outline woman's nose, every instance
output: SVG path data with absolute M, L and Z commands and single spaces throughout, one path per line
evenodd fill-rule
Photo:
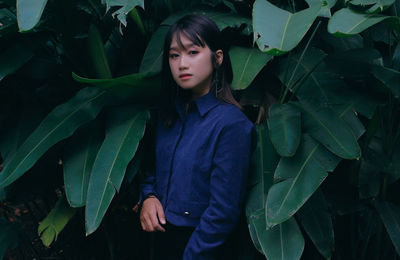
M 179 68 L 180 70 L 185 69 L 186 69 L 188 65 L 187 64 L 186 56 L 185 58 L 183 54 L 180 58 L 179 64 Z

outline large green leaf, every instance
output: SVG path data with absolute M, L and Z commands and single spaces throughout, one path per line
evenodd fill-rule
M 249 86 L 256 76 L 262 69 L 266 64 L 266 63 L 272 59 L 272 56 L 261 52 L 255 48 L 250 48 L 236 47 L 236 46 L 231 48 L 229 52 L 232 64 L 233 70 L 233 77 L 232 88 L 238 90 L 244 89 Z
M 299 106 L 302 110 L 302 126 L 304 126 L 304 131 L 308 133 L 322 144 L 333 153 L 342 158 L 347 159 L 355 159 L 361 157 L 361 151 L 355 136 L 347 124 L 342 121 L 331 108 L 322 106 L 311 102 L 301 101 Z
M 301 40 L 307 32 L 318 15 L 321 9 L 322 5 L 314 5 L 309 8 L 294 14 L 279 8 L 264 0 L 256 0 L 253 6 L 253 26 L 254 40 L 258 45 L 261 51 L 266 52 L 271 55 L 281 55 L 293 49 Z
M 393 65 L 393 69 L 395 70 L 399 70 L 400 68 L 400 42 L 399 42 L 396 47 L 393 53 L 393 59 L 392 57 Z
M 108 95 L 111 95 L 115 97 L 114 103 L 118 103 L 118 99 L 121 100 L 127 100 L 130 102 L 155 102 L 156 98 L 158 98 L 161 85 L 159 75 L 152 73 L 147 73 L 139 74 L 141 73 L 132 74 L 116 78 L 110 79 L 92 79 L 81 77 L 73 73 L 72 75 L 75 80 L 82 83 L 87 83 L 92 85 L 103 89 L 108 90 Z
M 383 222 L 387 232 L 388 233 L 397 252 L 400 256 L 400 207 L 389 202 L 383 202 L 385 201 L 380 202 L 376 201 L 374 204 Z
M 86 216 L 86 234 L 88 235 L 94 232 L 98 227 L 108 208 L 115 193 L 119 191 L 129 161 L 133 158 L 139 143 L 143 136 L 146 122 L 150 116 L 149 112 L 135 107 L 123 107 L 120 109 L 116 109 L 106 133 L 106 137 L 99 151 L 95 160 L 89 182 L 85 214 Z
M 335 156 L 326 151 L 322 146 L 307 135 L 303 135 L 300 145 L 295 155 L 290 158 L 282 157 L 275 171 L 275 180 L 284 180 L 275 184 L 269 190 L 266 204 L 267 226 L 272 227 L 285 221 L 295 214 L 297 210 L 301 207 L 320 185 L 328 175 L 326 171 L 332 171 L 336 166 L 338 162 Z
M 252 157 L 252 165 L 250 173 L 249 181 L 249 185 L 251 188 L 248 195 L 246 205 L 246 214 L 248 217 L 256 211 L 265 207 L 266 199 L 267 194 L 270 187 L 273 183 L 273 174 L 279 161 L 279 157 L 276 152 L 272 144 L 270 139 L 268 130 L 266 126 L 262 124 L 256 127 L 257 129 L 257 146 L 255 151 Z
M 18 224 L 16 223 L 10 222 L 4 218 L 2 216 L 0 219 L 0 259 L 3 259 L 4 253 L 5 253 L 7 249 L 15 248 L 18 244 L 20 228 Z
M 95 73 L 98 78 L 112 78 L 112 75 L 109 66 L 106 54 L 104 48 L 103 40 L 99 31 L 95 25 L 91 25 L 89 28 L 88 37 L 88 47 L 89 53 L 91 60 L 92 66 Z
M 72 207 L 80 207 L 85 205 L 89 179 L 93 164 L 99 149 L 103 140 L 103 133 L 99 124 L 92 124 L 88 127 L 77 130 L 68 143 L 65 149 L 65 154 L 63 166 L 64 166 L 64 181 L 66 196 L 69 203 Z
M 0 81 L 6 76 L 13 73 L 33 57 L 33 53 L 32 48 L 29 48 L 26 44 L 22 44 L 18 43 L 6 50 L 0 54 Z
M 106 4 L 107 11 L 112 7 L 121 7 L 111 15 L 113 16 L 117 15 L 118 20 L 125 26 L 127 25 L 126 19 L 126 15 L 137 6 L 138 6 L 144 9 L 144 0 L 105 0 Z
M 65 197 L 61 197 L 57 202 L 54 208 L 50 212 L 47 216 L 40 224 L 38 228 L 38 233 L 41 238 L 44 245 L 48 247 L 50 246 L 50 244 L 56 240 L 59 234 L 64 228 L 69 221 L 74 215 L 76 211 L 76 209 L 70 207 L 66 201 Z
M 299 260 L 303 252 L 305 243 L 303 236 L 294 218 L 292 218 L 287 221 L 267 230 L 265 223 L 265 212 L 258 215 L 252 216 L 251 221 L 253 222 L 256 229 L 258 239 L 262 248 L 262 250 L 268 260 Z
M 330 18 L 331 16 L 331 14 L 330 9 L 336 4 L 337 0 L 306 0 L 309 6 L 322 5 L 321 12 L 320 10 L 319 16 Z
M 311 239 L 318 250 L 326 259 L 330 259 L 335 246 L 334 239 L 334 233 L 332 221 L 331 216 L 329 212 L 328 205 L 324 197 L 323 193 L 318 189 L 311 198 L 307 202 L 298 212 L 296 215 L 305 231 Z
M 341 37 L 349 36 L 357 34 L 365 30 L 373 25 L 385 20 L 391 20 L 397 30 L 400 30 L 400 22 L 399 18 L 395 17 L 386 16 L 370 14 L 357 13 L 348 8 L 344 8 L 334 13 L 334 14 L 329 21 L 328 26 L 328 32 L 336 36 Z
M 5 164 L 0 176 L 0 187 L 6 186 L 12 183 L 30 169 L 41 156 L 52 146 L 61 140 L 72 135 L 77 128 L 83 124 L 95 118 L 107 101 L 106 91 L 95 88 L 85 88 L 80 91 L 71 99 L 67 102 L 55 108 L 41 123 L 19 148 L 10 160 Z
M 301 114 L 299 109 L 295 106 L 289 103 L 284 104 L 275 104 L 270 107 L 268 123 L 269 133 L 271 137 L 271 140 L 277 152 L 282 156 L 289 157 L 294 155 L 298 146 L 300 142 L 301 130 Z
M 257 134 L 257 140 L 258 140 L 256 149 L 252 157 L 252 161 L 249 182 L 250 189 L 248 193 L 246 204 L 246 213 L 249 231 L 254 245 L 258 251 L 262 252 L 262 250 L 258 240 L 255 227 L 251 216 L 256 215 L 265 211 L 265 206 L 268 190 L 273 183 L 273 174 L 280 158 L 276 153 L 270 139 L 267 127 L 263 125 L 256 126 Z
M 396 0 L 354 0 L 350 1 L 350 4 L 362 6 L 364 6 L 373 5 L 368 8 L 367 13 L 372 13 L 381 12 L 383 11 L 392 5 L 395 1 Z
M 42 15 L 44 9 L 47 3 L 47 0 L 38 0 L 34 1 L 28 0 L 18 0 L 17 3 L 17 16 L 18 24 L 20 32 L 24 32 L 28 31 L 32 29 L 36 26 L 40 19 Z
M 139 71 L 140 73 L 153 72 L 161 72 L 162 63 L 163 51 L 164 39 L 169 29 L 169 26 L 161 25 L 153 35 L 147 47 L 142 60 Z
M 399 98 L 400 94 L 400 72 L 397 71 L 392 69 L 381 66 L 375 66 L 371 68 L 371 73 L 381 82 L 389 89 L 390 89 L 393 94 L 396 98 Z

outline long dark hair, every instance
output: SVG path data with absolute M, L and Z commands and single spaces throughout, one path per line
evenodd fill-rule
M 197 14 L 191 14 L 183 17 L 171 26 L 165 38 L 164 47 L 162 69 L 162 88 L 161 95 L 163 101 L 162 104 L 161 114 L 167 125 L 172 125 L 176 117 L 176 110 L 174 104 L 175 99 L 179 96 L 186 98 L 191 94 L 190 90 L 184 90 L 177 85 L 172 76 L 169 64 L 169 50 L 173 36 L 176 35 L 178 44 L 183 48 L 183 45 L 180 39 L 180 35 L 184 35 L 196 45 L 203 47 L 208 46 L 212 53 L 211 57 L 214 68 L 211 85 L 210 89 L 218 99 L 224 102 L 233 104 L 241 109 L 240 105 L 233 97 L 230 87 L 233 77 L 232 67 L 229 53 L 226 49 L 222 35 L 217 25 L 212 20 L 205 16 Z M 215 53 L 218 49 L 223 51 L 223 60 L 221 65 L 217 66 Z

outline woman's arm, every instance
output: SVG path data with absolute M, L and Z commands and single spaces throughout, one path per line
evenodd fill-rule
M 251 154 L 255 147 L 256 141 L 256 136 L 254 126 L 250 123 L 246 121 L 241 121 L 225 127 L 222 131 L 217 145 L 213 162 L 213 169 L 210 180 L 210 197 L 209 206 L 202 215 L 199 223 L 188 242 L 184 254 L 183 260 L 209 260 L 214 259 L 219 246 L 225 242 L 229 234 L 233 231 L 236 226 L 244 200 Z

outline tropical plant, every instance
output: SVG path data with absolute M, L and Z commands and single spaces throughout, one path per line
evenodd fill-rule
M 296 259 L 364 259 L 368 256 L 377 259 L 400 258 L 400 204 L 397 193 L 400 175 L 400 108 L 399 104 L 400 84 L 400 2 L 392 0 L 351 1 L 319 0 L 294 1 L 262 0 L 249 1 L 223 0 L 160 1 L 156 0 L 118 1 L 102 0 L 42 1 L 4 0 L 0 2 L 0 155 L 0 197 L 2 204 L 1 239 L 10 238 L 0 249 L 0 255 L 18 240 L 18 232 L 24 232 L 11 215 L 16 205 L 24 205 L 33 212 L 30 202 L 38 198 L 51 208 L 36 227 L 45 245 L 49 246 L 66 232 L 79 236 L 83 219 L 88 239 L 102 233 L 107 241 L 109 258 L 130 259 L 121 248 L 127 245 L 113 233 L 118 227 L 138 220 L 130 209 L 137 199 L 137 185 L 151 162 L 151 131 L 154 121 L 151 116 L 158 99 L 163 38 L 172 23 L 187 13 L 195 12 L 205 14 L 214 20 L 223 32 L 229 46 L 234 72 L 233 89 L 245 112 L 257 124 L 258 146 L 253 156 L 246 210 L 248 230 L 239 227 L 231 242 L 231 258 L 244 259 Z M 137 252 L 135 256 L 148 257 L 148 253 Z M 247 243 L 251 236 L 254 247 Z

